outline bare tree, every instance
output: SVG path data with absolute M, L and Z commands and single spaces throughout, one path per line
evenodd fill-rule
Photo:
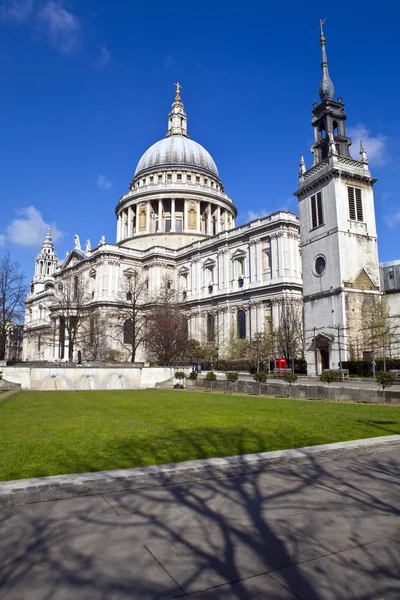
M 57 284 L 54 290 L 54 295 L 49 306 L 53 323 L 55 327 L 60 326 L 60 332 L 61 340 L 66 333 L 68 344 L 68 357 L 69 361 L 73 361 L 73 354 L 75 345 L 83 331 L 84 325 L 87 324 L 93 312 L 88 307 L 90 300 L 83 282 L 78 275 L 71 274 L 65 277 Z
M 24 278 L 19 263 L 12 261 L 9 253 L 6 253 L 0 260 L 0 361 L 5 359 L 8 330 L 13 323 L 21 323 L 23 320 L 24 304 L 26 290 L 25 289 Z
M 301 310 L 299 303 L 293 300 L 284 300 L 281 305 L 279 325 L 276 334 L 277 351 L 288 361 L 292 361 L 292 369 L 294 366 L 294 360 L 298 357 L 301 352 L 303 344 L 302 319 Z
M 364 306 L 363 315 L 363 336 L 364 346 L 370 347 L 373 362 L 376 357 L 383 358 L 383 369 L 386 370 L 386 361 L 391 352 L 390 350 L 391 346 L 398 336 L 399 323 L 399 319 L 398 315 L 390 315 L 386 295 L 382 295 L 375 297 Z
M 154 304 L 149 302 L 147 292 L 148 284 L 148 280 L 143 271 L 136 269 L 129 269 L 124 275 L 120 289 L 118 301 L 118 306 L 115 311 L 114 315 L 112 331 L 121 345 L 130 353 L 130 358 L 131 362 L 135 361 L 137 351 L 140 345 L 145 342 L 147 331 L 148 308 Z
M 178 300 L 178 294 L 172 287 L 170 281 L 166 280 L 163 283 L 153 308 L 148 311 L 147 320 L 147 324 L 146 343 L 148 352 L 155 357 L 159 364 L 165 366 L 169 366 L 175 363 L 185 352 L 187 348 L 188 338 L 187 318 L 183 312 Z
M 109 319 L 107 315 L 104 315 L 94 311 L 90 316 L 87 324 L 82 329 L 79 335 L 79 344 L 86 358 L 90 360 L 101 361 L 107 360 L 110 349 L 108 344 L 109 332 Z

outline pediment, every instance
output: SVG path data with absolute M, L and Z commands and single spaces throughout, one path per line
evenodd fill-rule
M 375 291 L 379 289 L 379 287 L 372 279 L 364 268 L 362 268 L 352 282 L 344 282 L 344 286 L 347 288 L 356 289 L 364 291 Z
M 74 248 L 65 260 L 61 266 L 61 270 L 63 270 L 69 267 L 71 267 L 85 259 L 86 257 L 82 252 Z

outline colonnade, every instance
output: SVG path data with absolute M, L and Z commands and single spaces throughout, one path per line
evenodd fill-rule
M 155 233 L 172 233 L 176 232 L 197 233 L 207 235 L 216 235 L 222 231 L 229 230 L 235 227 L 234 212 L 216 203 L 200 200 L 176 198 L 166 198 L 168 199 L 149 200 L 128 206 L 119 212 L 117 222 L 117 242 L 137 235 Z

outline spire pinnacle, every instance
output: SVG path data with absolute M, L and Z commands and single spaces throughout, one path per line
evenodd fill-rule
M 182 89 L 182 87 L 179 82 L 177 82 L 173 85 L 176 87 L 175 97 L 175 101 L 181 101 L 180 93 L 180 89 Z
M 307 170 L 306 167 L 303 154 L 300 154 L 299 172 L 298 175 L 301 182 L 303 179 L 304 174 L 306 171 Z
M 322 55 L 322 61 L 321 65 L 322 71 L 322 77 L 321 82 L 319 88 L 319 94 L 321 101 L 328 99 L 333 99 L 334 91 L 334 86 L 332 81 L 329 76 L 328 68 L 328 64 L 326 50 L 326 40 L 324 35 L 323 26 L 325 22 L 325 19 L 320 20 L 320 40 Z
M 49 228 L 48 226 L 47 233 L 48 238 L 51 234 L 50 226 Z
M 187 116 L 184 110 L 184 106 L 180 95 L 180 91 L 182 87 L 178 81 L 174 85 L 176 89 L 175 94 L 175 98 L 173 103 L 171 107 L 171 111 L 168 118 L 168 129 L 165 137 L 176 136 L 180 136 L 189 137 L 187 131 Z

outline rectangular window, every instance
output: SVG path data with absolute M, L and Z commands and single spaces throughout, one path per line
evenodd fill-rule
M 177 174 L 177 179 L 178 181 L 182 180 L 182 174 Z
M 167 174 L 167 180 L 172 180 L 172 174 L 168 173 L 170 174 Z
M 323 193 L 319 192 L 315 195 L 311 196 L 310 200 L 311 206 L 311 215 L 312 229 L 320 226 L 324 224 L 323 214 L 322 201 L 322 194 Z
M 158 177 L 158 181 L 161 182 L 162 180 L 162 174 L 159 174 Z
M 182 220 L 180 219 L 176 219 L 175 226 L 176 233 L 177 232 L 182 232 L 183 228 L 182 227 Z
M 200 176 L 196 176 L 196 182 L 199 183 L 200 183 Z
M 351 186 L 347 187 L 348 192 L 349 216 L 350 220 L 353 220 L 363 222 L 362 192 L 361 188 L 355 188 Z
M 187 174 L 187 181 L 191 181 L 191 174 Z

